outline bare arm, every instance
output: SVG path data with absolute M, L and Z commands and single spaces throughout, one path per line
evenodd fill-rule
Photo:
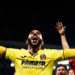
M 61 37 L 61 41 L 63 49 L 69 49 L 69 47 L 68 43 L 66 39 L 65 32 L 66 26 L 63 26 L 62 22 L 57 22 L 56 24 L 56 28 Z

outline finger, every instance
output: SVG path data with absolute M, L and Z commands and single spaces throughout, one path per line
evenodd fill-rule
M 58 27 L 54 27 L 58 30 L 60 30 L 60 28 Z
M 60 27 L 60 23 L 56 23 L 56 27 Z
M 64 26 L 64 29 L 66 29 L 66 26 Z
M 62 22 L 57 22 L 56 25 L 57 29 L 61 29 L 65 27 L 63 25 Z
M 56 22 L 59 23 L 59 22 L 60 21 Z
M 63 26 L 62 22 L 57 22 L 56 25 L 62 25 Z
M 62 22 L 59 23 L 62 25 Z
M 63 27 L 61 24 L 57 24 L 56 27 L 61 28 Z
M 59 24 L 59 20 L 56 24 L 57 26 Z
M 60 22 L 60 25 L 63 26 L 62 22 Z

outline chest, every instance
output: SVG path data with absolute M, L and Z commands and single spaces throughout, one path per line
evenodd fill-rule
M 28 53 L 28 54 L 17 56 L 16 60 L 14 61 L 20 66 L 44 66 L 52 62 L 53 60 L 48 54 L 44 53 L 38 53 L 40 54 L 37 53 L 32 56 L 32 55 Z

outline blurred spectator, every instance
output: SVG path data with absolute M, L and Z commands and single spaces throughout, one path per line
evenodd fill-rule
M 70 67 L 73 69 L 74 73 L 74 75 L 75 75 L 75 59 L 71 59 L 69 62 Z
M 73 69 L 70 69 L 68 73 L 68 75 L 75 75 Z
M 56 74 L 54 75 L 68 75 L 67 68 L 65 65 L 59 64 L 61 65 L 56 66 Z

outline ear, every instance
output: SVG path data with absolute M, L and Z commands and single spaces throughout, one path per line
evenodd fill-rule
M 43 39 L 41 44 L 44 45 L 44 41 Z
M 26 41 L 26 44 L 28 44 L 28 38 Z

